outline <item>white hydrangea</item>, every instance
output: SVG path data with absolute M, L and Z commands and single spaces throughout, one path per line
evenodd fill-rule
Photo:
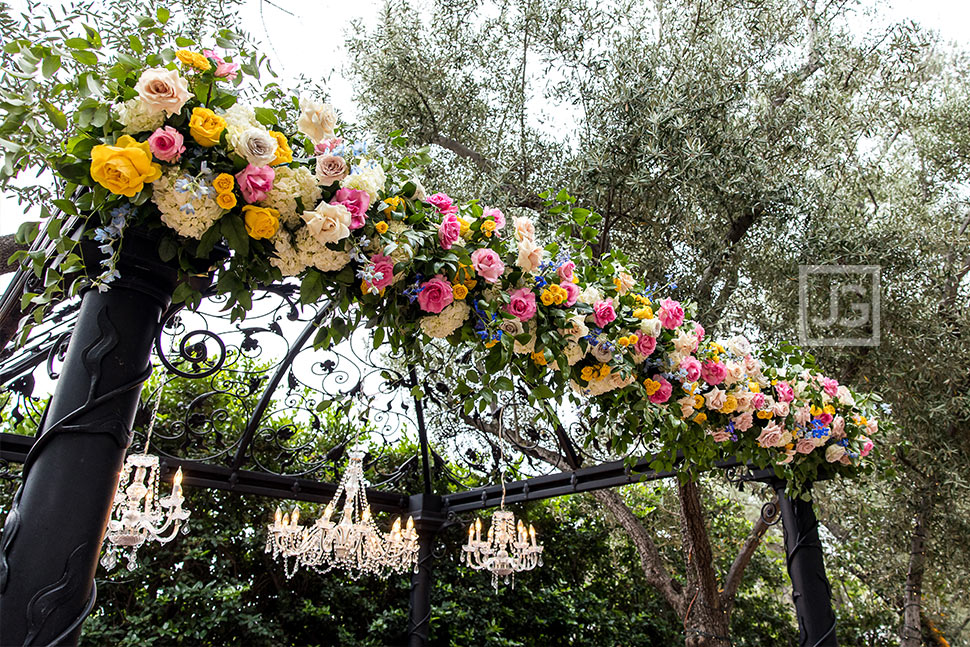
M 320 200 L 322 192 L 313 175 L 307 167 L 301 166 L 295 169 L 285 166 L 275 167 L 275 176 L 272 189 L 268 192 L 266 198 L 258 204 L 262 206 L 274 208 L 279 211 L 281 221 L 289 227 L 293 227 L 302 222 L 297 211 L 296 197 L 300 198 L 305 209 L 310 210 L 314 208 Z
M 469 315 L 471 308 L 465 301 L 453 301 L 450 305 L 443 309 L 441 313 L 421 318 L 420 325 L 423 332 L 432 338 L 445 338 L 460 328 Z
M 228 109 L 222 116 L 226 123 L 226 132 L 227 142 L 231 150 L 235 151 L 242 143 L 243 134 L 250 129 L 254 128 L 261 129 L 265 128 L 257 121 L 254 109 L 250 106 L 245 104 L 236 103 Z
M 386 175 L 384 170 L 379 162 L 372 160 L 361 160 L 361 162 L 350 175 L 341 182 L 342 187 L 362 190 L 368 193 L 371 199 L 372 204 L 379 202 L 378 196 L 378 192 L 383 189 L 386 181 Z
M 193 190 L 180 191 L 176 190 L 176 182 L 184 176 L 178 168 L 170 168 L 153 185 L 152 201 L 158 207 L 163 222 L 182 236 L 198 239 L 221 217 L 224 211 L 215 201 L 215 191 L 208 185 L 208 195 L 200 196 Z
M 113 107 L 115 118 L 124 125 L 124 133 L 133 134 L 154 130 L 163 126 L 166 114 L 162 111 L 156 112 L 150 110 L 141 99 L 136 97 L 125 102 L 116 104 Z
M 283 276 L 295 276 L 302 272 L 308 266 L 303 256 L 300 252 L 291 242 L 290 234 L 285 228 L 281 227 L 273 237 L 272 241 L 277 255 L 269 259 L 271 264 L 282 272 Z
M 337 271 L 346 266 L 351 260 L 350 254 L 346 251 L 335 251 L 330 249 L 311 235 L 308 227 L 303 227 L 296 233 L 296 245 L 307 266 L 313 266 L 322 271 Z

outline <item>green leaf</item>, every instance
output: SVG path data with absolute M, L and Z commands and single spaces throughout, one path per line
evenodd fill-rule
M 98 63 L 98 56 L 93 52 L 85 50 L 76 50 L 71 52 L 71 55 L 75 60 L 84 65 L 93 66 Z
M 195 41 L 185 37 L 179 36 L 175 40 L 177 46 L 182 47 L 187 47 L 195 45 Z
M 159 7 L 156 12 L 156 17 L 159 23 L 163 24 L 167 23 L 170 17 L 170 10 L 164 7 Z
M 221 221 L 222 223 L 221 229 L 224 236 L 232 249 L 242 255 L 248 254 L 249 248 L 249 238 L 242 220 L 238 215 L 232 215 L 230 216 L 224 216 Z
M 491 383 L 494 389 L 506 391 L 512 391 L 514 388 L 514 384 L 510 378 L 506 376 L 500 376 Z
M 43 60 L 42 69 L 43 76 L 48 79 L 52 77 L 60 67 L 61 57 L 56 55 L 46 56 Z
M 143 52 L 144 48 L 141 41 L 137 36 L 133 35 L 129 35 L 128 42 L 133 51 L 140 54 Z
M 65 114 L 55 106 L 48 101 L 42 99 L 41 103 L 45 111 L 55 128 L 59 130 L 66 130 L 68 125 L 67 118 Z
M 172 238 L 166 237 L 161 240 L 158 251 L 159 257 L 162 261 L 167 262 L 172 260 L 176 256 L 178 249 L 178 245 Z
M 261 107 L 255 107 L 255 114 L 258 121 L 262 124 L 268 126 L 278 124 L 278 117 L 275 111 L 269 108 Z
M 76 38 L 69 38 L 64 41 L 64 45 L 70 48 L 75 49 L 88 49 L 92 46 L 86 39 L 80 38 L 74 37 Z

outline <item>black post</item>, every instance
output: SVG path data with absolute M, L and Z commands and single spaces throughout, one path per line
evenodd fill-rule
M 793 588 L 793 596 L 800 632 L 799 647 L 837 647 L 836 629 L 836 619 L 832 606 L 830 585 L 824 567 L 823 550 L 818 531 L 818 522 L 811 502 L 800 499 L 792 499 L 785 495 L 785 482 L 774 482 L 774 488 L 777 492 L 783 525 L 788 570 Z
M 433 546 L 436 533 L 441 527 L 444 520 L 442 514 L 442 498 L 436 495 L 420 494 L 410 496 L 409 511 L 413 517 L 418 534 L 419 550 L 416 568 L 412 575 L 409 605 L 409 617 L 407 639 L 407 647 L 427 647 L 429 643 L 431 604 L 433 553 Z
M 94 576 L 113 497 L 115 493 L 143 383 L 149 375 L 152 345 L 164 310 L 168 308 L 177 279 L 177 270 L 158 261 L 157 241 L 130 229 L 126 234 L 119 270 L 122 275 L 107 292 L 86 291 L 56 389 L 42 420 L 37 440 L 25 460 L 22 482 L 6 520 L 0 551 L 0 645 L 76 645 L 81 625 L 93 606 L 95 597 Z

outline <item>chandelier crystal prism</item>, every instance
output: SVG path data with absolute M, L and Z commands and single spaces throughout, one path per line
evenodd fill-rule
M 161 397 L 161 388 L 153 409 L 143 453 L 128 455 L 121 473 L 104 539 L 105 550 L 100 563 L 108 570 L 114 569 L 120 558 L 127 553 L 127 569 L 132 572 L 137 566 L 137 550 L 149 540 L 164 544 L 173 540 L 181 528 L 184 535 L 190 529 L 186 521 L 192 512 L 183 508 L 182 471 L 180 467 L 174 476 L 171 493 L 159 499 L 158 486 L 160 480 L 159 457 L 147 453 Z
M 363 471 L 363 452 L 352 452 L 345 472 L 332 499 L 312 526 L 305 527 L 300 524 L 300 512 L 297 506 L 288 514 L 277 508 L 273 522 L 268 528 L 266 552 L 283 562 L 287 577 L 292 577 L 301 566 L 323 574 L 335 568 L 345 570 L 354 577 L 368 573 L 383 576 L 390 572 L 403 572 L 417 565 L 418 538 L 413 519 L 409 517 L 403 529 L 400 518 L 396 519 L 390 532 L 385 534 L 378 529 L 366 497 L 366 482 Z M 340 506 L 339 520 L 333 517 Z

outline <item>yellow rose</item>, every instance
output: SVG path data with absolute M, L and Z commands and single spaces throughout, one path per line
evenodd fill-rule
M 466 297 L 468 293 L 468 289 L 465 285 L 461 284 L 454 284 L 453 287 L 453 297 L 458 300 L 462 300 Z
M 770 410 L 759 410 L 756 415 L 760 419 L 770 419 L 773 415 Z
M 231 174 L 225 173 L 220 173 L 212 182 L 213 187 L 217 193 L 227 193 L 233 191 L 235 184 L 235 179 Z
M 543 352 L 534 352 L 531 354 L 531 358 L 534 363 L 539 366 L 543 366 L 547 365 L 547 361 Z
M 398 196 L 394 196 L 386 199 L 383 201 L 388 205 L 382 210 L 385 215 L 389 215 L 403 203 L 403 199 Z
M 650 396 L 654 395 L 660 388 L 662 384 L 658 381 L 655 381 L 649 378 L 644 381 L 645 386 L 647 395 Z
M 388 223 L 384 221 L 380 221 L 375 225 L 376 231 L 380 234 L 385 234 L 388 230 Z
M 176 53 L 177 58 L 186 66 L 195 68 L 201 71 L 207 71 L 211 68 L 211 64 L 207 58 L 202 54 L 197 52 L 193 52 L 188 50 L 181 50 Z
M 224 119 L 216 114 L 208 108 L 197 107 L 193 109 L 189 124 L 190 134 L 197 143 L 204 147 L 212 147 L 219 143 L 221 134 L 226 129 L 226 123 Z
M 114 194 L 132 198 L 144 188 L 144 184 L 153 182 L 161 176 L 161 166 L 153 162 L 150 147 L 147 142 L 140 143 L 128 135 L 124 135 L 117 140 L 116 145 L 96 145 L 91 152 L 92 159 L 90 169 L 90 175 L 94 180 Z
M 492 220 L 485 220 L 482 224 L 480 228 L 483 234 L 487 237 L 491 237 L 496 229 L 496 223 Z
M 267 207 L 260 207 L 253 205 L 245 205 L 242 210 L 245 220 L 246 229 L 249 236 L 255 239 L 264 239 L 272 237 L 277 231 L 279 227 L 279 212 L 275 209 Z
M 555 298 L 551 292 L 547 289 L 542 292 L 540 298 L 543 305 L 548 307 L 553 304 Z
M 729 414 L 733 412 L 737 409 L 738 403 L 736 396 L 730 394 L 726 396 L 724 404 L 720 410 L 720 412 L 725 414 Z
M 460 227 L 459 235 L 462 237 L 467 237 L 470 232 L 470 226 L 469 222 L 460 217 L 457 217 Z
M 707 415 L 702 412 L 697 414 L 694 418 L 694 421 L 699 424 L 704 424 L 707 420 Z
M 282 164 L 288 164 L 293 161 L 292 150 L 288 143 L 286 136 L 283 133 L 275 131 L 269 131 L 269 133 L 277 141 L 276 158 L 269 164 L 274 166 Z
M 237 203 L 235 195 L 231 192 L 217 194 L 216 199 L 217 204 L 223 209 L 229 210 L 235 207 Z

